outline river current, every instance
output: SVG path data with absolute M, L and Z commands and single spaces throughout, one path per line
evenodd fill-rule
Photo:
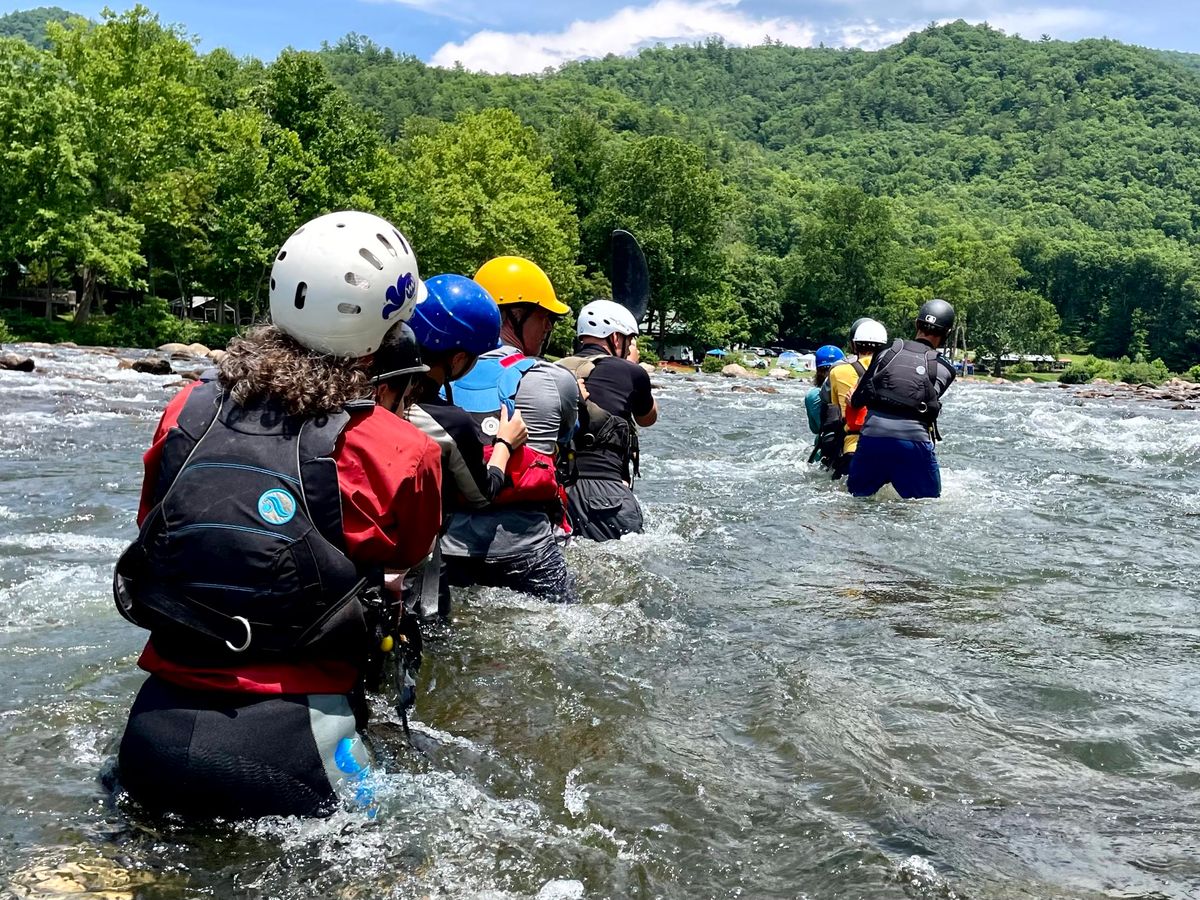
M 383 699 L 371 734 L 385 771 L 376 781 L 379 815 L 198 826 L 150 820 L 101 786 L 142 674 L 134 664 L 146 635 L 118 617 L 111 602 L 111 564 L 133 534 L 143 452 L 175 379 L 118 370 L 115 358 L 82 350 L 34 349 L 38 373 L 0 373 L 0 892 L 23 897 L 107 891 L 104 897 L 473 898 L 1179 898 L 1200 896 L 1200 568 L 1200 416 L 1147 404 L 1077 400 L 1058 386 L 955 385 L 946 401 L 940 501 L 854 500 L 804 463 L 810 448 L 799 382 L 776 384 L 778 394 L 736 392 L 725 378 L 657 375 L 661 422 L 641 434 L 648 533 L 608 545 L 577 544 L 567 555 L 580 575 L 582 603 L 555 607 L 497 589 L 459 594 L 455 630 L 426 653 L 411 749 Z

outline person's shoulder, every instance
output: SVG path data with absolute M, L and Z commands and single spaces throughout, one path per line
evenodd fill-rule
M 475 420 L 466 410 L 439 398 L 432 402 L 424 402 L 415 407 L 422 410 L 428 417 L 443 427 L 447 432 L 454 433 L 459 431 L 475 429 Z
M 543 377 L 549 379 L 560 391 L 565 390 L 577 391 L 576 376 L 566 368 L 542 359 L 538 359 L 537 364 L 526 374 L 536 377 Z
M 373 406 L 368 411 L 353 413 L 344 433 L 347 446 L 371 448 L 378 452 L 407 453 L 422 455 L 438 448 L 431 438 L 410 422 L 379 406 Z

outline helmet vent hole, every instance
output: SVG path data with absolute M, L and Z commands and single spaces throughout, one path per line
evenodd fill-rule
M 287 250 L 281 250 L 277 257 L 277 261 L 281 261 L 285 259 L 287 255 Z
M 338 228 L 344 228 L 346 227 L 345 223 L 337 223 L 336 226 Z
M 376 234 L 378 239 L 393 257 L 397 257 L 398 255 L 397 251 L 387 239 L 381 234 Z
M 355 315 L 360 314 L 362 310 L 359 305 L 343 302 L 338 304 L 338 311 L 344 314 Z
M 372 265 L 378 270 L 382 271 L 384 267 L 382 261 L 369 250 L 363 247 L 359 252 L 360 256 Z
M 353 272 L 347 272 L 344 277 L 346 283 L 357 287 L 368 288 L 370 284 L 369 280 Z
M 307 291 L 307 285 L 304 281 L 297 284 L 294 300 L 295 309 L 303 309 L 305 304 Z
M 394 234 L 401 247 L 406 254 L 411 254 L 411 251 L 402 235 L 397 231 L 393 229 L 393 234 Z
M 276 288 L 276 283 L 274 278 L 270 278 L 270 288 L 273 292 Z

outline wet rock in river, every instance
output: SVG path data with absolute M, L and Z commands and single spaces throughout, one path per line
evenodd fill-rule
M 170 375 L 173 371 L 169 360 L 163 358 L 150 357 L 142 359 L 134 360 L 129 367 L 133 370 L 143 374 L 162 375 Z
M 13 353 L 4 353 L 0 355 L 0 369 L 25 372 L 31 372 L 35 370 L 35 364 L 32 358 L 23 356 Z

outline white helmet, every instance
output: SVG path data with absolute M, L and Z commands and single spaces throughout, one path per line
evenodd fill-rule
M 852 344 L 858 344 L 862 343 L 884 345 L 889 341 L 885 325 L 873 319 L 864 319 L 856 327 L 852 336 Z
M 594 300 L 584 305 L 577 320 L 577 335 L 606 338 L 615 333 L 627 336 L 637 335 L 639 331 L 638 324 L 632 313 L 625 307 L 611 300 Z
M 282 246 L 273 264 L 270 283 L 270 307 L 272 323 L 308 349 L 338 357 L 357 358 L 374 352 L 392 325 L 409 320 L 416 304 L 426 299 L 426 288 L 419 275 L 416 257 L 407 239 L 390 223 L 375 215 L 357 211 L 340 211 L 319 217 L 298 228 Z

